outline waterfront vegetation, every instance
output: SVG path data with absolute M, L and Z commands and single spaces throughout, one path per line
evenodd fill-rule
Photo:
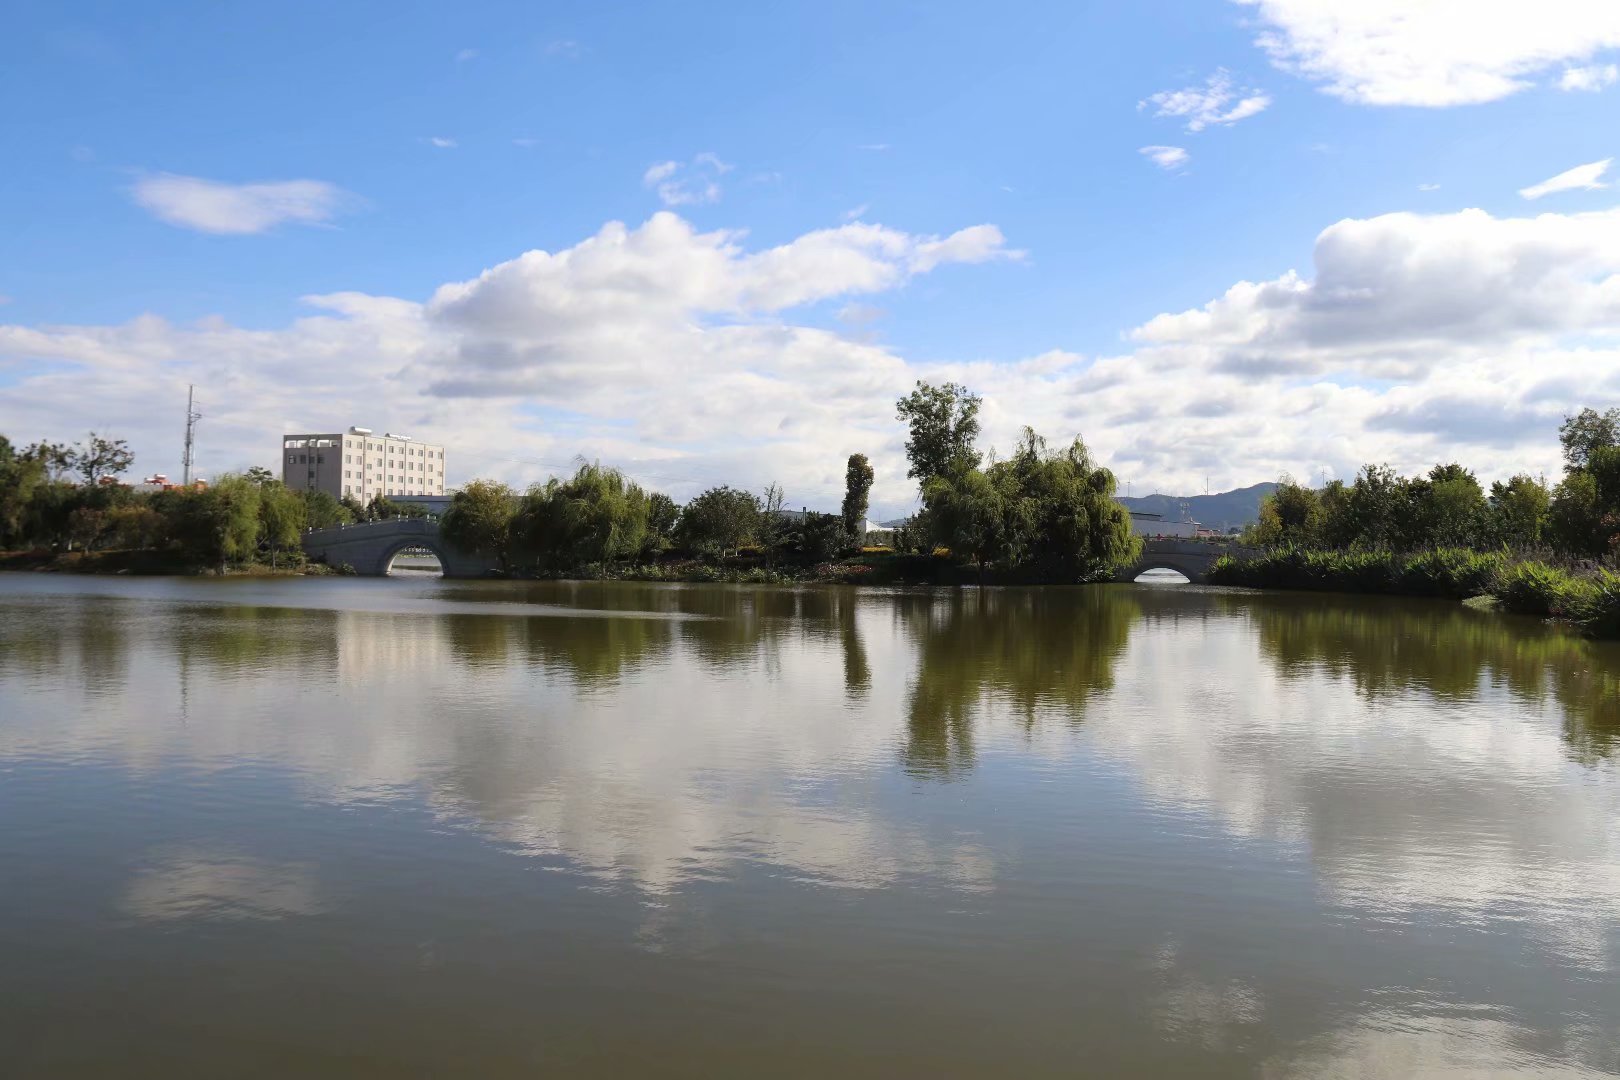
M 211 569 L 305 569 L 300 540 L 303 530 L 395 516 L 417 516 L 425 510 L 379 498 L 366 505 L 320 492 L 289 489 L 263 467 L 221 476 L 208 485 L 136 488 L 119 481 L 134 461 L 124 441 L 93 434 L 79 445 L 38 443 L 19 449 L 0 434 L 0 553 L 0 566 L 23 569 L 56 568 L 119 572 L 172 573 Z
M 1566 419 L 1559 432 L 1566 465 L 1563 479 L 1551 488 L 1541 479 L 1524 474 L 1493 483 L 1488 494 L 1472 472 L 1457 464 L 1437 465 L 1424 476 L 1402 477 L 1385 465 L 1366 465 L 1349 485 L 1335 480 L 1318 490 L 1285 479 L 1262 503 L 1259 521 L 1244 534 L 1245 543 L 1264 549 L 1260 553 L 1222 557 L 1211 570 L 1211 582 L 1252 587 L 1432 596 L 1460 599 L 1482 598 L 1506 611 L 1565 620 L 1599 637 L 1620 636 L 1620 410 L 1586 410 Z
M 1105 579 L 1140 554 L 1127 511 L 1114 500 L 1115 477 L 1094 463 L 1080 439 L 1056 451 L 1028 428 L 1005 461 L 977 450 L 979 398 L 959 385 L 921 383 L 897 404 L 897 418 L 908 425 L 909 476 L 919 482 L 922 510 L 888 535 L 880 551 L 868 547 L 865 524 L 875 472 L 865 454 L 848 455 L 845 492 L 838 514 L 788 510 L 786 491 L 773 482 L 760 494 L 725 485 L 709 488 L 679 507 L 667 494 L 644 489 L 619 470 L 593 461 L 520 493 L 493 479 L 474 479 L 455 492 L 441 525 L 447 543 L 487 556 L 512 577 L 775 582 L 1078 582 Z M 143 492 L 118 481 L 134 462 L 124 443 L 93 436 L 81 447 L 38 444 L 17 451 L 0 436 L 0 548 L 15 553 L 0 565 L 147 572 L 305 567 L 300 541 L 305 530 L 424 511 L 380 498 L 367 505 L 286 487 L 265 467 L 219 477 L 210 485 Z

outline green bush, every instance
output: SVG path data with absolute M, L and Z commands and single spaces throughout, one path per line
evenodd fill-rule
M 1539 562 L 1520 562 L 1504 568 L 1497 578 L 1491 593 L 1504 611 L 1542 617 L 1573 617 L 1579 605 L 1584 583 L 1562 570 Z

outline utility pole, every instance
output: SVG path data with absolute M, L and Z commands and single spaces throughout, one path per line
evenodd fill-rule
M 189 490 L 192 482 L 192 471 L 194 463 L 194 448 L 195 426 L 201 414 L 194 410 L 194 385 L 188 385 L 188 399 L 183 458 L 183 486 Z

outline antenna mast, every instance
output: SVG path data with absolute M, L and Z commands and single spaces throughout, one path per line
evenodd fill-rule
M 191 487 L 194 458 L 195 426 L 201 414 L 194 410 L 194 385 L 188 385 L 188 399 L 183 458 L 183 483 L 186 488 Z

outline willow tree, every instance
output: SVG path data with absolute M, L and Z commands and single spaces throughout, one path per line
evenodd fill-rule
M 507 565 L 510 527 L 516 506 L 516 497 L 508 486 L 497 481 L 480 479 L 471 481 L 455 492 L 440 524 L 441 534 L 446 541 L 456 547 L 495 558 L 503 568 Z
M 1031 567 L 1047 578 L 1079 581 L 1103 578 L 1140 557 L 1140 539 L 1132 534 L 1129 512 L 1115 499 L 1116 482 L 1112 472 L 1095 464 L 1079 437 L 1061 451 L 1051 451 L 1042 437 L 1027 428 L 1013 456 L 984 470 L 958 467 L 951 474 L 931 480 L 924 486 L 925 519 L 932 539 L 977 565 L 981 584 L 987 567 L 998 562 L 1010 568 Z
M 511 524 L 513 551 L 517 558 L 560 571 L 595 564 L 603 573 L 614 560 L 639 554 L 647 537 L 650 500 L 646 492 L 616 469 L 590 463 L 582 464 L 574 476 L 566 480 L 555 478 L 532 488 L 524 497 Z

